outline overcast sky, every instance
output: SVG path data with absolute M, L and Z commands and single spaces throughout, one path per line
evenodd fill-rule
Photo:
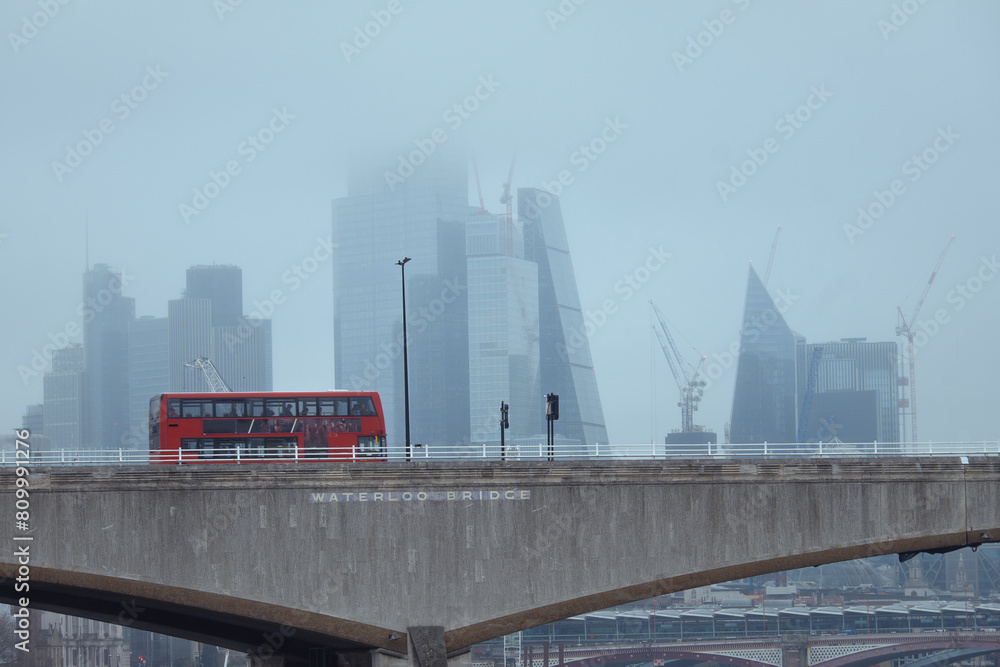
M 993 419 L 1000 371 L 997 197 L 1000 147 L 1000 5 L 990 0 L 767 2 L 756 0 L 590 2 L 509 0 L 503 3 L 385 0 L 347 3 L 179 0 L 166 3 L 6 0 L 0 5 L 3 138 L 0 167 L 0 275 L 6 316 L 0 328 L 0 425 L 18 427 L 25 404 L 42 400 L 42 378 L 28 374 L 34 354 L 79 320 L 85 218 L 90 219 L 90 260 L 125 270 L 138 315 L 166 316 L 166 300 L 179 297 L 188 265 L 234 263 L 243 268 L 246 311 L 278 288 L 287 298 L 273 313 L 275 390 L 327 389 L 333 384 L 331 268 L 327 260 L 295 288 L 284 277 L 331 234 L 331 200 L 346 195 L 348 158 L 360 152 L 396 167 L 399 153 L 441 129 L 448 140 L 476 147 L 487 208 L 499 212 L 501 188 L 515 150 L 514 187 L 541 187 L 565 170 L 562 206 L 584 309 L 595 313 L 610 302 L 614 310 L 592 334 L 591 347 L 611 442 L 650 442 L 680 424 L 676 387 L 651 333 L 649 299 L 654 298 L 683 336 L 681 350 L 707 355 L 714 380 L 694 420 L 720 432 L 731 410 L 735 366 L 723 356 L 738 339 L 749 261 L 764 272 L 776 227 L 782 227 L 768 287 L 785 295 L 787 324 L 813 342 L 852 337 L 896 341 L 897 305 L 909 317 L 949 237 L 956 236 L 918 319 L 927 323 L 917 359 L 921 440 L 996 440 L 1000 435 Z M 629 296 L 618 281 L 648 278 L 643 266 L 657 252 L 672 256 Z M 230 161 L 236 167 L 209 201 L 195 198 Z M 448 112 L 479 88 L 480 98 L 465 118 Z M 859 206 L 873 213 L 858 224 Z

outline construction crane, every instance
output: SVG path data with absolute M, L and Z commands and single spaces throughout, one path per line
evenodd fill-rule
M 472 151 L 471 154 L 479 199 L 480 204 L 480 208 L 477 214 L 488 214 L 485 204 L 480 183 L 480 179 L 477 160 L 476 159 L 475 151 Z
M 516 158 L 516 153 L 512 158 L 512 160 L 507 178 L 503 186 L 503 192 L 500 199 L 501 203 L 505 204 L 505 216 L 503 222 L 503 231 L 506 248 L 506 254 L 513 255 L 513 239 L 514 235 L 513 224 L 513 213 L 512 206 L 513 198 L 511 192 L 511 187 L 512 179 Z
M 681 399 L 677 404 L 682 410 L 682 432 L 688 433 L 694 432 L 693 415 L 703 395 L 703 387 L 707 384 L 699 375 L 701 365 L 706 357 L 701 357 L 698 364 L 690 375 L 683 367 L 684 362 L 670 333 L 665 317 L 654 302 L 649 300 L 660 324 L 660 329 L 654 328 L 669 366 L 681 392 Z
M 774 259 L 779 235 L 781 230 L 780 224 L 777 228 L 772 245 L 764 277 L 763 278 L 763 284 L 766 288 Z
M 199 357 L 193 361 L 185 363 L 184 366 L 200 369 L 203 373 L 210 388 L 210 392 L 232 392 L 232 389 L 227 385 L 218 372 L 213 363 L 208 357 Z
M 507 178 L 503 186 L 504 189 L 500 201 L 502 203 L 506 205 L 506 217 L 508 221 L 513 221 L 512 206 L 513 198 L 511 192 L 512 177 L 516 159 L 516 153 L 512 158 L 511 164 Z
M 896 335 L 903 335 L 907 338 L 908 346 L 909 386 L 909 407 L 911 415 L 911 442 L 917 442 L 917 404 L 916 397 L 914 332 L 913 328 L 916 323 L 916 319 L 940 267 L 955 237 L 952 236 L 941 253 L 908 322 L 899 306 L 897 309 L 898 316 L 896 330 Z

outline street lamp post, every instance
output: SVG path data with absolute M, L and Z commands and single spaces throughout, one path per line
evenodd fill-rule
M 405 453 L 406 461 L 411 461 L 410 427 L 409 414 L 408 379 L 407 337 L 406 322 L 405 283 L 405 264 L 412 259 L 408 257 L 405 257 L 395 263 L 401 267 L 402 299 L 403 333 L 404 380 L 404 408 L 405 430 Z

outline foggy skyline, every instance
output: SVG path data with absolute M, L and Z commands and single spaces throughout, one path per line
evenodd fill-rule
M 660 442 L 680 421 L 676 387 L 651 330 L 653 298 L 677 329 L 682 353 L 695 360 L 694 343 L 713 375 L 694 421 L 720 433 L 730 414 L 748 261 L 763 275 L 777 225 L 782 227 L 768 287 L 790 328 L 814 343 L 856 337 L 906 344 L 895 332 L 897 305 L 908 319 L 948 238 L 955 237 L 918 318 L 923 335 L 916 362 L 921 440 L 996 440 L 1000 434 L 989 418 L 1000 364 L 991 343 L 998 324 L 1000 235 L 995 220 L 1000 69 L 1000 6 L 985 1 L 954 4 L 888 1 L 775 6 L 753 0 L 675 3 L 516 2 L 487 6 L 388 0 L 333 7 L 315 1 L 286 6 L 189 0 L 158 7 L 14 0 L 1 6 L 4 133 L 0 262 L 8 315 L 3 331 L 2 426 L 17 427 L 26 404 L 41 402 L 42 376 L 23 373 L 33 355 L 80 323 L 85 220 L 90 219 L 90 264 L 106 263 L 128 275 L 123 292 L 136 300 L 136 315 L 165 316 L 167 300 L 179 298 L 188 266 L 232 263 L 244 269 L 244 311 L 272 316 L 275 391 L 333 389 L 332 267 L 329 258 L 333 200 L 347 195 L 348 167 L 359 154 L 392 175 L 420 147 L 462 144 L 475 149 L 486 208 L 501 213 L 500 197 L 513 154 L 517 154 L 512 186 L 561 189 L 560 201 L 584 312 L 596 326 L 589 340 L 610 440 L 617 443 Z M 479 205 L 470 163 L 469 204 Z

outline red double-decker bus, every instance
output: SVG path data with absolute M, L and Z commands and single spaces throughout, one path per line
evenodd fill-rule
M 150 463 L 240 462 L 297 460 L 304 459 L 318 461 L 371 461 L 386 460 L 385 422 L 378 393 L 336 391 L 317 393 L 171 393 L 154 396 L 150 401 L 149 425 Z

